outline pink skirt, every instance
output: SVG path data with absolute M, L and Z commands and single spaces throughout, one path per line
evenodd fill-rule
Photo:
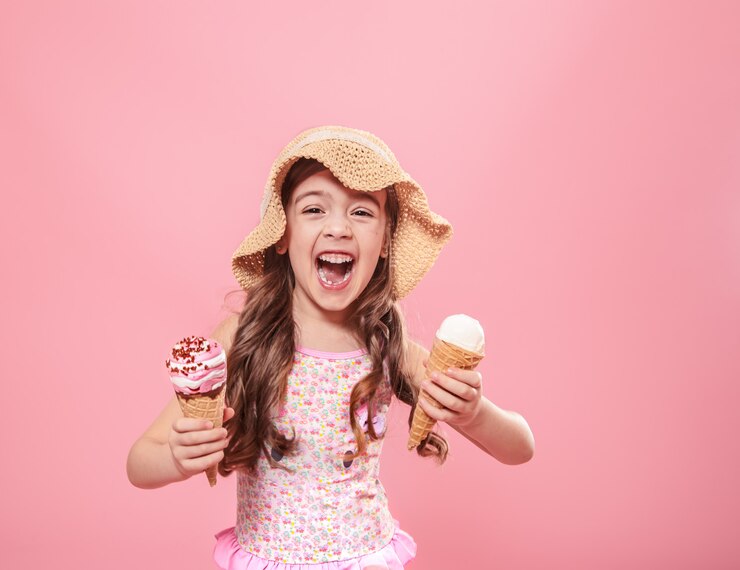
M 389 570 L 403 570 L 404 565 L 415 557 L 416 551 L 416 543 L 410 535 L 399 528 L 398 522 L 394 521 L 396 525 L 395 532 L 390 542 L 382 549 L 373 553 L 356 558 L 345 560 L 311 564 L 289 564 L 267 560 L 245 551 L 238 541 L 233 527 L 223 530 L 216 535 L 216 545 L 214 549 L 214 559 L 220 569 L 227 570 L 361 570 L 370 566 L 385 568 Z

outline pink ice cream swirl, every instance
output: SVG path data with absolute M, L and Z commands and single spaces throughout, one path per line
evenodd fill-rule
M 175 391 L 186 395 L 203 394 L 211 392 L 221 387 L 226 380 L 226 356 L 222 348 L 216 341 L 202 337 L 189 336 L 175 344 L 171 352 L 171 358 L 165 361 Z

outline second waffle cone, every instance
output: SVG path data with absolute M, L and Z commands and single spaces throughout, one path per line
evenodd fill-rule
M 434 371 L 445 373 L 448 368 L 454 367 L 466 370 L 473 370 L 482 359 L 484 355 L 469 351 L 435 337 L 434 343 L 426 367 L 426 375 L 429 379 Z M 415 409 L 407 445 L 408 450 L 412 450 L 425 440 L 436 421 L 428 416 L 418 404 Z M 418 398 L 424 398 L 438 409 L 444 407 L 421 389 Z

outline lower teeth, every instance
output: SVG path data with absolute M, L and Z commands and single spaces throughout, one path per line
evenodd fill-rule
M 331 285 L 344 283 L 349 277 L 352 270 L 348 269 L 344 276 L 340 281 L 336 282 L 331 281 L 327 278 L 323 268 L 319 267 L 318 272 L 321 279 L 324 283 Z

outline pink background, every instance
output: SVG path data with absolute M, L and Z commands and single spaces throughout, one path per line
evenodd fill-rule
M 488 356 L 482 366 L 487 397 L 526 416 L 537 438 L 536 457 L 523 467 L 504 467 L 450 431 L 451 460 L 441 469 L 404 451 L 406 409 L 397 407 L 382 471 L 394 514 L 420 545 L 414 568 L 727 568 L 740 566 L 737 433 L 740 366 L 740 11 L 736 2 L 584 2 L 465 2 L 282 3 L 190 2 L 4 2 L 0 12 L 0 154 L 3 348 L 4 374 L 1 567 L 209 568 L 213 533 L 234 523 L 234 478 L 210 490 L 204 478 L 149 493 L 129 486 L 124 469 L 128 448 L 171 396 L 164 365 L 168 345 L 188 333 L 208 334 L 224 314 L 223 297 L 237 286 L 230 273 L 230 254 L 253 224 L 270 163 L 283 144 L 305 127 L 340 123 L 369 130 L 385 140 L 457 231 L 439 262 L 404 305 L 413 335 L 427 345 L 440 319 L 453 312 L 477 315 L 487 331 Z

